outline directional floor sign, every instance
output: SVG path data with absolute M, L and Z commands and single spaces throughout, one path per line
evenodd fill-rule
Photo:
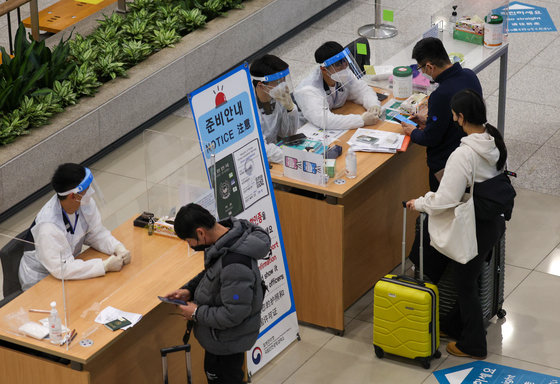
M 546 8 L 514 1 L 514 2 L 509 3 L 509 6 L 504 6 L 493 10 L 493 13 L 497 14 L 501 14 L 505 21 L 509 19 L 508 26 L 508 32 L 511 33 L 534 32 L 542 32 L 557 31 L 553 21 L 550 16 Z
M 531 384 L 560 384 L 560 377 L 552 376 L 510 367 L 481 361 L 477 361 L 434 372 L 434 375 L 440 384 Z

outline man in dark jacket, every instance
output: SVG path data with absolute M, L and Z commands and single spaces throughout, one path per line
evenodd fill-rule
M 260 326 L 260 315 L 264 294 L 261 277 L 257 261 L 264 258 L 270 252 L 270 237 L 263 229 L 245 220 L 239 220 L 232 218 L 219 222 L 203 207 L 191 203 L 181 208 L 176 216 L 174 226 L 177 236 L 186 241 L 196 251 L 204 251 L 204 270 L 180 289 L 168 294 L 167 298 L 183 300 L 188 304 L 179 306 L 185 319 L 194 321 L 194 334 L 205 351 L 204 367 L 209 383 L 243 383 L 243 372 L 244 352 L 250 349 L 257 340 Z
M 412 120 L 419 124 L 418 128 L 406 123 L 401 123 L 406 134 L 410 136 L 413 142 L 427 147 L 427 162 L 429 169 L 429 178 L 430 190 L 435 192 L 439 185 L 448 157 L 460 144 L 460 140 L 465 134 L 459 127 L 455 126 L 450 106 L 450 100 L 458 92 L 465 89 L 473 89 L 482 96 L 482 88 L 476 75 L 472 70 L 462 68 L 459 63 L 452 64 L 442 42 L 438 38 L 429 37 L 419 41 L 413 49 L 412 56 L 418 63 L 418 68 L 423 75 L 439 84 L 438 88 L 430 95 L 427 109 L 413 116 Z

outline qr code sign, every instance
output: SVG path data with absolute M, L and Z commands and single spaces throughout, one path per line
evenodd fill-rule
M 257 188 L 259 188 L 263 186 L 264 186 L 264 179 L 263 175 L 260 175 L 256 177 L 256 184 Z

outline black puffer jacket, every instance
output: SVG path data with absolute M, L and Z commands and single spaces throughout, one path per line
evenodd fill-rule
M 196 315 L 197 321 L 194 327 L 195 336 L 204 349 L 215 355 L 227 355 L 247 351 L 253 346 L 257 339 L 260 326 L 260 314 L 264 295 L 257 260 L 265 258 L 270 250 L 270 237 L 263 229 L 245 220 L 229 219 L 219 223 L 231 229 L 205 251 L 205 270 L 183 287 L 190 290 L 198 307 Z

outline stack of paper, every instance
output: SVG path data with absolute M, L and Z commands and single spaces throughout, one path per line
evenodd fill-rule
M 378 130 L 359 128 L 350 139 L 348 143 L 354 151 L 371 152 L 395 153 L 403 144 L 405 136 L 401 134 Z
M 347 130 L 325 130 L 319 128 L 308 122 L 304 125 L 298 129 L 298 133 L 303 133 L 308 138 L 314 140 L 321 141 L 325 141 L 325 145 L 327 146 L 334 142 L 341 136 L 347 132 Z
M 109 322 L 117 319 L 121 317 L 125 318 L 131 322 L 131 324 L 127 326 L 122 328 L 124 330 L 128 329 L 138 323 L 143 316 L 140 314 L 125 312 L 110 306 L 108 306 L 100 312 L 98 316 L 96 317 L 95 322 L 102 324 L 105 324 Z

